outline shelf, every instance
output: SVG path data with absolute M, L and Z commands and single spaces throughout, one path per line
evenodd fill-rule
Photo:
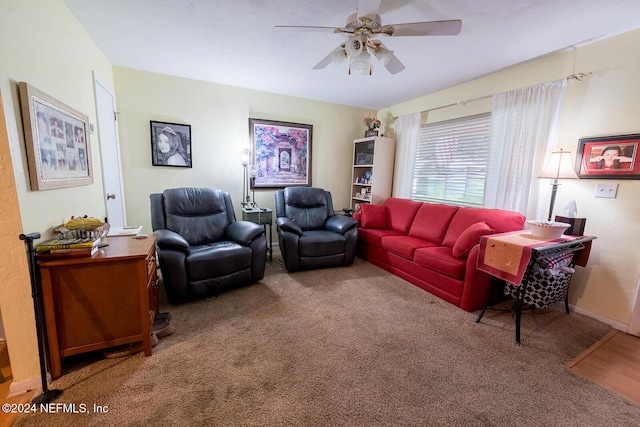
M 395 142 L 392 138 L 380 137 L 369 137 L 354 140 L 351 183 L 351 208 L 356 212 L 361 204 L 382 204 L 391 194 L 392 190 L 393 170 L 395 151 Z M 366 192 L 366 198 L 361 192 Z

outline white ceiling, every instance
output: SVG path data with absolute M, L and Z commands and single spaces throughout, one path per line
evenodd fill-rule
M 322 70 L 311 69 L 345 39 L 342 35 L 329 32 L 286 32 L 273 30 L 273 25 L 301 25 L 342 27 L 358 5 L 358 0 L 63 0 L 113 65 L 376 110 L 435 92 L 549 53 L 628 31 L 640 27 L 640 0 L 382 0 L 379 11 L 383 25 L 436 20 L 461 19 L 463 23 L 460 35 L 431 37 L 378 37 L 406 65 L 406 70 L 392 76 L 373 58 L 373 75 L 348 74 L 348 60 L 337 67 L 332 64 Z

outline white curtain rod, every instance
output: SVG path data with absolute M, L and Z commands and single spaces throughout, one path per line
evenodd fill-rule
M 478 97 L 456 102 L 442 106 L 437 107 L 430 109 L 421 111 L 420 113 L 424 113 L 459 105 L 465 105 L 468 103 L 486 99 L 493 97 L 493 95 L 486 95 L 484 96 Z M 572 74 L 566 77 L 566 80 L 573 80 L 582 81 L 586 77 L 592 74 L 591 72 L 587 73 L 578 73 Z M 394 117 L 394 120 L 397 120 L 397 117 Z

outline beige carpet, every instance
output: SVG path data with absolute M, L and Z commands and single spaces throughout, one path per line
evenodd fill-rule
M 57 401 L 81 410 L 83 403 L 91 413 L 94 404 L 109 409 L 107 414 L 30 414 L 19 417 L 18 426 L 144 425 L 293 426 L 638 426 L 640 408 L 567 370 L 563 365 L 611 330 L 607 325 L 578 314 L 564 315 L 562 308 L 524 313 L 521 348 L 514 343 L 514 324 L 509 313 L 489 311 L 479 325 L 474 322 L 475 317 L 360 259 L 351 267 L 287 274 L 275 253 L 264 281 L 206 300 L 162 309 L 171 311 L 177 332 L 160 340 L 149 359 L 140 354 L 120 359 L 104 359 L 100 354 L 66 359 L 63 377 L 50 385 L 65 391 Z

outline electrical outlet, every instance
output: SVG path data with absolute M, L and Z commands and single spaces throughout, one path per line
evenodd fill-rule
M 596 185 L 595 192 L 594 196 L 598 198 L 616 198 L 618 187 L 618 183 L 612 184 L 606 183 L 597 183 Z

